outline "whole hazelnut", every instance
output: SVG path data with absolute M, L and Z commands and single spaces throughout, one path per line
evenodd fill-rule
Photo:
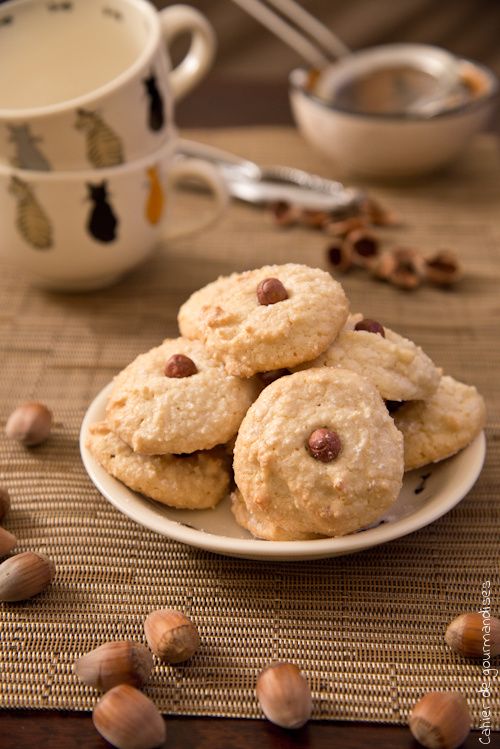
M 192 657 L 199 647 L 200 641 L 197 629 L 193 622 L 181 612 L 167 609 L 154 611 L 149 614 L 145 621 L 144 625 L 147 642 L 153 653 L 165 662 L 174 664 L 183 662 Z
M 4 528 L 0 526 L 0 558 L 6 555 L 17 545 L 17 540 L 15 536 Z
M 269 371 L 259 373 L 258 376 L 263 385 L 266 387 L 282 377 L 287 376 L 291 374 L 291 370 L 284 368 L 275 370 Z
M 471 719 L 467 703 L 463 696 L 458 693 L 431 692 L 425 695 L 414 707 L 409 718 L 409 724 L 410 730 L 415 739 L 428 749 L 456 749 L 466 740 L 471 728 Z
M 23 404 L 14 410 L 9 417 L 6 425 L 5 432 L 8 437 L 17 441 L 26 446 L 35 446 L 44 442 L 50 435 L 52 423 L 52 413 L 44 404 L 36 402 L 28 402 Z
M 55 575 L 55 565 L 51 560 L 41 553 L 28 551 L 8 558 L 0 566 L 0 601 L 19 601 L 28 599 L 40 593 L 50 585 Z
M 324 463 L 329 463 L 336 459 L 340 452 L 342 447 L 340 438 L 336 432 L 324 428 L 320 428 L 313 431 L 309 437 L 307 443 L 307 447 L 310 455 L 317 460 Z
M 362 331 L 380 335 L 385 338 L 385 332 L 384 328 L 378 321 L 368 318 L 364 318 L 355 324 L 354 331 Z
M 92 718 L 96 730 L 117 749 L 152 749 L 163 745 L 166 739 L 166 725 L 157 707 L 147 696 L 129 684 L 120 684 L 107 691 L 94 707 Z
M 288 294 L 284 286 L 280 280 L 276 278 L 265 278 L 257 285 L 257 297 L 260 304 L 265 306 L 272 305 L 285 300 L 288 299 Z
M 0 488 L 0 524 L 8 513 L 10 509 L 10 495 L 6 489 Z
M 142 687 L 149 677 L 153 666 L 153 657 L 150 651 L 143 644 L 132 641 L 110 641 L 85 654 L 74 663 L 74 670 L 77 676 L 86 684 L 100 690 L 106 691 L 119 684 L 129 684 L 137 688 Z
M 487 647 L 490 657 L 500 656 L 500 620 L 495 617 L 484 618 L 480 612 L 472 612 L 460 615 L 451 622 L 446 630 L 445 641 L 451 649 L 463 656 L 475 658 L 483 658 Z
M 196 365 L 192 360 L 192 359 L 182 354 L 175 354 L 170 357 L 166 363 L 164 371 L 165 376 L 172 378 L 184 378 L 192 376 L 198 372 Z
M 297 729 L 302 727 L 310 718 L 312 711 L 312 699 L 310 689 L 307 681 L 295 664 L 279 662 L 270 665 L 261 672 L 257 680 L 256 689 L 257 698 L 264 714 L 268 720 L 275 724 L 285 728 Z

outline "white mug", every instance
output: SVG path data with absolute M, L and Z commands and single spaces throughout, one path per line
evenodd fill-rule
M 224 211 L 229 201 L 227 189 L 215 168 L 205 162 L 192 159 L 175 159 L 175 143 L 169 141 L 162 148 L 138 161 L 107 169 L 65 172 L 28 171 L 0 165 L 0 253 L 8 263 L 18 268 L 36 285 L 54 290 L 75 291 L 89 290 L 109 285 L 144 260 L 162 240 L 199 230 Z M 212 191 L 216 200 L 215 214 L 184 231 L 172 229 L 169 211 L 170 186 L 186 178 L 199 180 Z
M 158 12 L 145 0 L 14 0 L 0 6 L 0 163 L 35 171 L 97 169 L 112 167 L 141 158 L 155 151 L 174 136 L 173 101 L 188 92 L 206 73 L 212 62 L 216 47 L 214 32 L 204 16 L 189 6 L 175 5 Z M 191 34 L 191 46 L 182 62 L 172 70 L 166 47 L 173 39 L 186 32 Z

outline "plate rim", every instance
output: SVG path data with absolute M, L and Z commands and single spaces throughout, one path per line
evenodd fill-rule
M 122 513 L 141 526 L 179 542 L 214 553 L 235 557 L 267 561 L 297 561 L 338 556 L 356 553 L 405 536 L 431 524 L 455 507 L 469 492 L 481 473 L 486 454 L 486 440 L 484 430 L 465 448 L 456 455 L 469 451 L 473 456 L 472 466 L 465 482 L 457 493 L 446 487 L 430 502 L 415 512 L 394 522 L 386 523 L 359 533 L 340 537 L 293 541 L 269 541 L 261 539 L 241 539 L 218 535 L 194 528 L 168 518 L 162 518 L 166 528 L 158 528 L 148 516 L 148 508 L 123 505 L 104 484 L 96 473 L 96 468 L 104 473 L 106 479 L 115 482 L 133 494 L 137 494 L 114 477 L 106 473 L 84 445 L 89 426 L 97 421 L 96 412 L 101 410 L 114 382 L 110 382 L 98 392 L 88 407 L 81 424 L 79 443 L 82 462 L 91 481 L 106 500 Z

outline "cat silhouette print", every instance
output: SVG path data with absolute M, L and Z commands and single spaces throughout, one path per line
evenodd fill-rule
M 149 128 L 153 131 L 158 131 L 162 129 L 164 125 L 164 108 L 163 99 L 157 85 L 157 80 L 153 71 L 150 76 L 143 81 L 149 101 L 148 122 Z
M 42 171 L 47 171 L 51 169 L 49 162 L 39 149 L 37 144 L 43 140 L 32 134 L 28 125 L 23 124 L 21 125 L 7 125 L 10 142 L 14 144 L 15 150 L 15 154 L 11 161 L 14 166 L 21 168 Z
M 31 246 L 38 250 L 49 250 L 53 243 L 52 233 L 52 227 L 47 215 L 37 200 L 32 188 L 24 181 L 17 177 L 12 177 L 8 189 L 10 194 L 13 195 L 17 202 L 16 226 L 23 237 Z
M 90 163 L 96 168 L 100 168 L 118 165 L 124 162 L 123 148 L 122 143 L 118 135 L 107 125 L 99 114 L 94 111 L 82 109 L 78 109 L 75 126 L 77 130 L 81 131 L 85 134 L 86 140 L 87 157 Z
M 156 167 L 153 166 L 147 169 L 147 173 L 149 181 L 149 192 L 146 207 L 146 219 L 153 225 L 159 223 L 163 213 L 165 199 L 163 190 Z
M 109 243 L 115 240 L 117 236 L 117 229 L 118 221 L 112 207 L 108 201 L 108 193 L 106 180 L 98 184 L 94 184 L 86 183 L 89 193 L 88 197 L 92 203 L 91 209 L 88 221 L 87 228 L 92 237 L 100 242 Z

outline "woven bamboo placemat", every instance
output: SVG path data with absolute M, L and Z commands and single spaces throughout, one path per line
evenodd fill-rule
M 81 465 L 77 441 L 81 420 L 94 395 L 134 356 L 176 332 L 175 311 L 188 294 L 219 274 L 272 262 L 295 261 L 324 266 L 325 237 L 305 229 L 277 230 L 265 213 L 237 204 L 214 229 L 175 243 L 112 289 L 83 295 L 53 294 L 32 289 L 7 267 L 0 270 L 1 423 L 20 401 L 37 398 L 53 408 L 56 423 L 52 438 L 38 449 L 27 450 L 0 438 L 0 483 L 9 489 L 14 504 L 5 526 L 19 537 L 19 551 L 30 549 L 45 551 L 57 564 L 57 578 L 49 591 L 26 603 L 0 604 L 0 702 L 1 706 L 89 710 L 97 695 L 80 684 L 71 671 L 75 658 L 106 640 L 128 638 L 143 640 L 143 619 L 153 609 L 168 606 L 182 609 L 198 623 L 204 645 L 190 664 L 175 668 L 157 665 L 147 691 L 163 711 L 180 714 L 258 717 L 254 688 L 257 671 L 274 659 L 293 660 L 306 672 L 312 686 L 316 718 L 404 722 L 413 703 L 427 690 L 460 690 L 468 699 L 477 726 L 481 722 L 483 667 L 453 655 L 442 641 L 446 625 L 457 613 L 480 608 L 482 582 L 490 580 L 494 614 L 500 611 L 499 537 L 500 429 L 499 370 L 500 166 L 492 138 L 479 139 L 465 161 L 450 173 L 411 186 L 376 188 L 372 192 L 401 214 L 406 226 L 386 231 L 387 237 L 430 249 L 451 245 L 466 264 L 466 279 L 451 292 L 425 287 L 411 294 L 371 281 L 359 272 L 343 279 L 354 310 L 360 309 L 417 341 L 448 373 L 478 386 L 488 404 L 488 457 L 483 473 L 470 495 L 444 518 L 410 536 L 357 555 L 314 562 L 262 563 L 224 558 L 181 545 L 139 527 L 115 510 L 94 488 Z M 244 129 L 191 133 L 195 137 L 264 162 L 283 162 L 325 173 L 323 161 L 312 154 L 292 129 Z M 493 727 L 500 728 L 500 680 L 492 679 L 490 703 Z M 203 198 L 183 195 L 178 204 L 179 217 L 187 220 Z

